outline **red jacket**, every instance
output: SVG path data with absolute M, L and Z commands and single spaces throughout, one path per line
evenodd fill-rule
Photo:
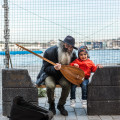
M 79 68 L 83 70 L 85 74 L 85 79 L 88 79 L 90 77 L 91 73 L 91 72 L 95 72 L 97 68 L 93 62 L 89 59 L 88 59 L 84 61 L 83 61 L 78 58 L 79 59 L 75 59 L 72 63 L 69 64 L 72 66 L 74 66 L 75 63 L 79 65 Z

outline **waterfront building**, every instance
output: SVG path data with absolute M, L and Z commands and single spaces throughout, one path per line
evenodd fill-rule
M 93 42 L 93 49 L 102 49 L 103 47 L 103 42 Z
M 89 50 L 91 50 L 93 46 L 93 43 L 89 41 L 85 42 L 84 41 L 84 45 L 88 47 Z

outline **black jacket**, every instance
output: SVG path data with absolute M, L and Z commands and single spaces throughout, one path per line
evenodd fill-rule
M 57 70 L 55 70 L 53 65 L 43 60 L 43 64 L 41 69 L 37 77 L 37 79 L 36 83 L 38 86 L 45 83 L 44 82 L 44 81 L 46 78 L 47 77 L 50 75 L 50 76 L 54 76 L 56 80 L 59 80 L 62 76 L 61 72 Z M 58 63 L 58 47 L 57 46 L 53 46 L 53 47 L 48 48 L 45 52 L 43 56 L 44 57 L 51 61 L 55 63 Z M 71 62 L 75 60 L 77 58 L 75 53 L 73 53 L 73 55 L 71 59 Z

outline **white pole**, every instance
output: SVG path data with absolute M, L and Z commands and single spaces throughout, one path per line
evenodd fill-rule
M 5 68 L 9 68 L 9 39 L 10 35 L 9 22 L 8 17 L 9 9 L 8 4 L 8 0 L 4 0 L 4 6 L 3 4 L 4 12 L 4 32 L 5 46 L 5 59 L 4 60 Z

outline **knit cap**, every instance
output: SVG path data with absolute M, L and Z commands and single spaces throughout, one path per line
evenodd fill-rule
M 84 52 L 88 54 L 88 58 L 90 58 L 90 57 L 88 53 L 88 47 L 86 46 L 80 46 L 80 48 L 78 50 L 78 57 L 80 52 Z

